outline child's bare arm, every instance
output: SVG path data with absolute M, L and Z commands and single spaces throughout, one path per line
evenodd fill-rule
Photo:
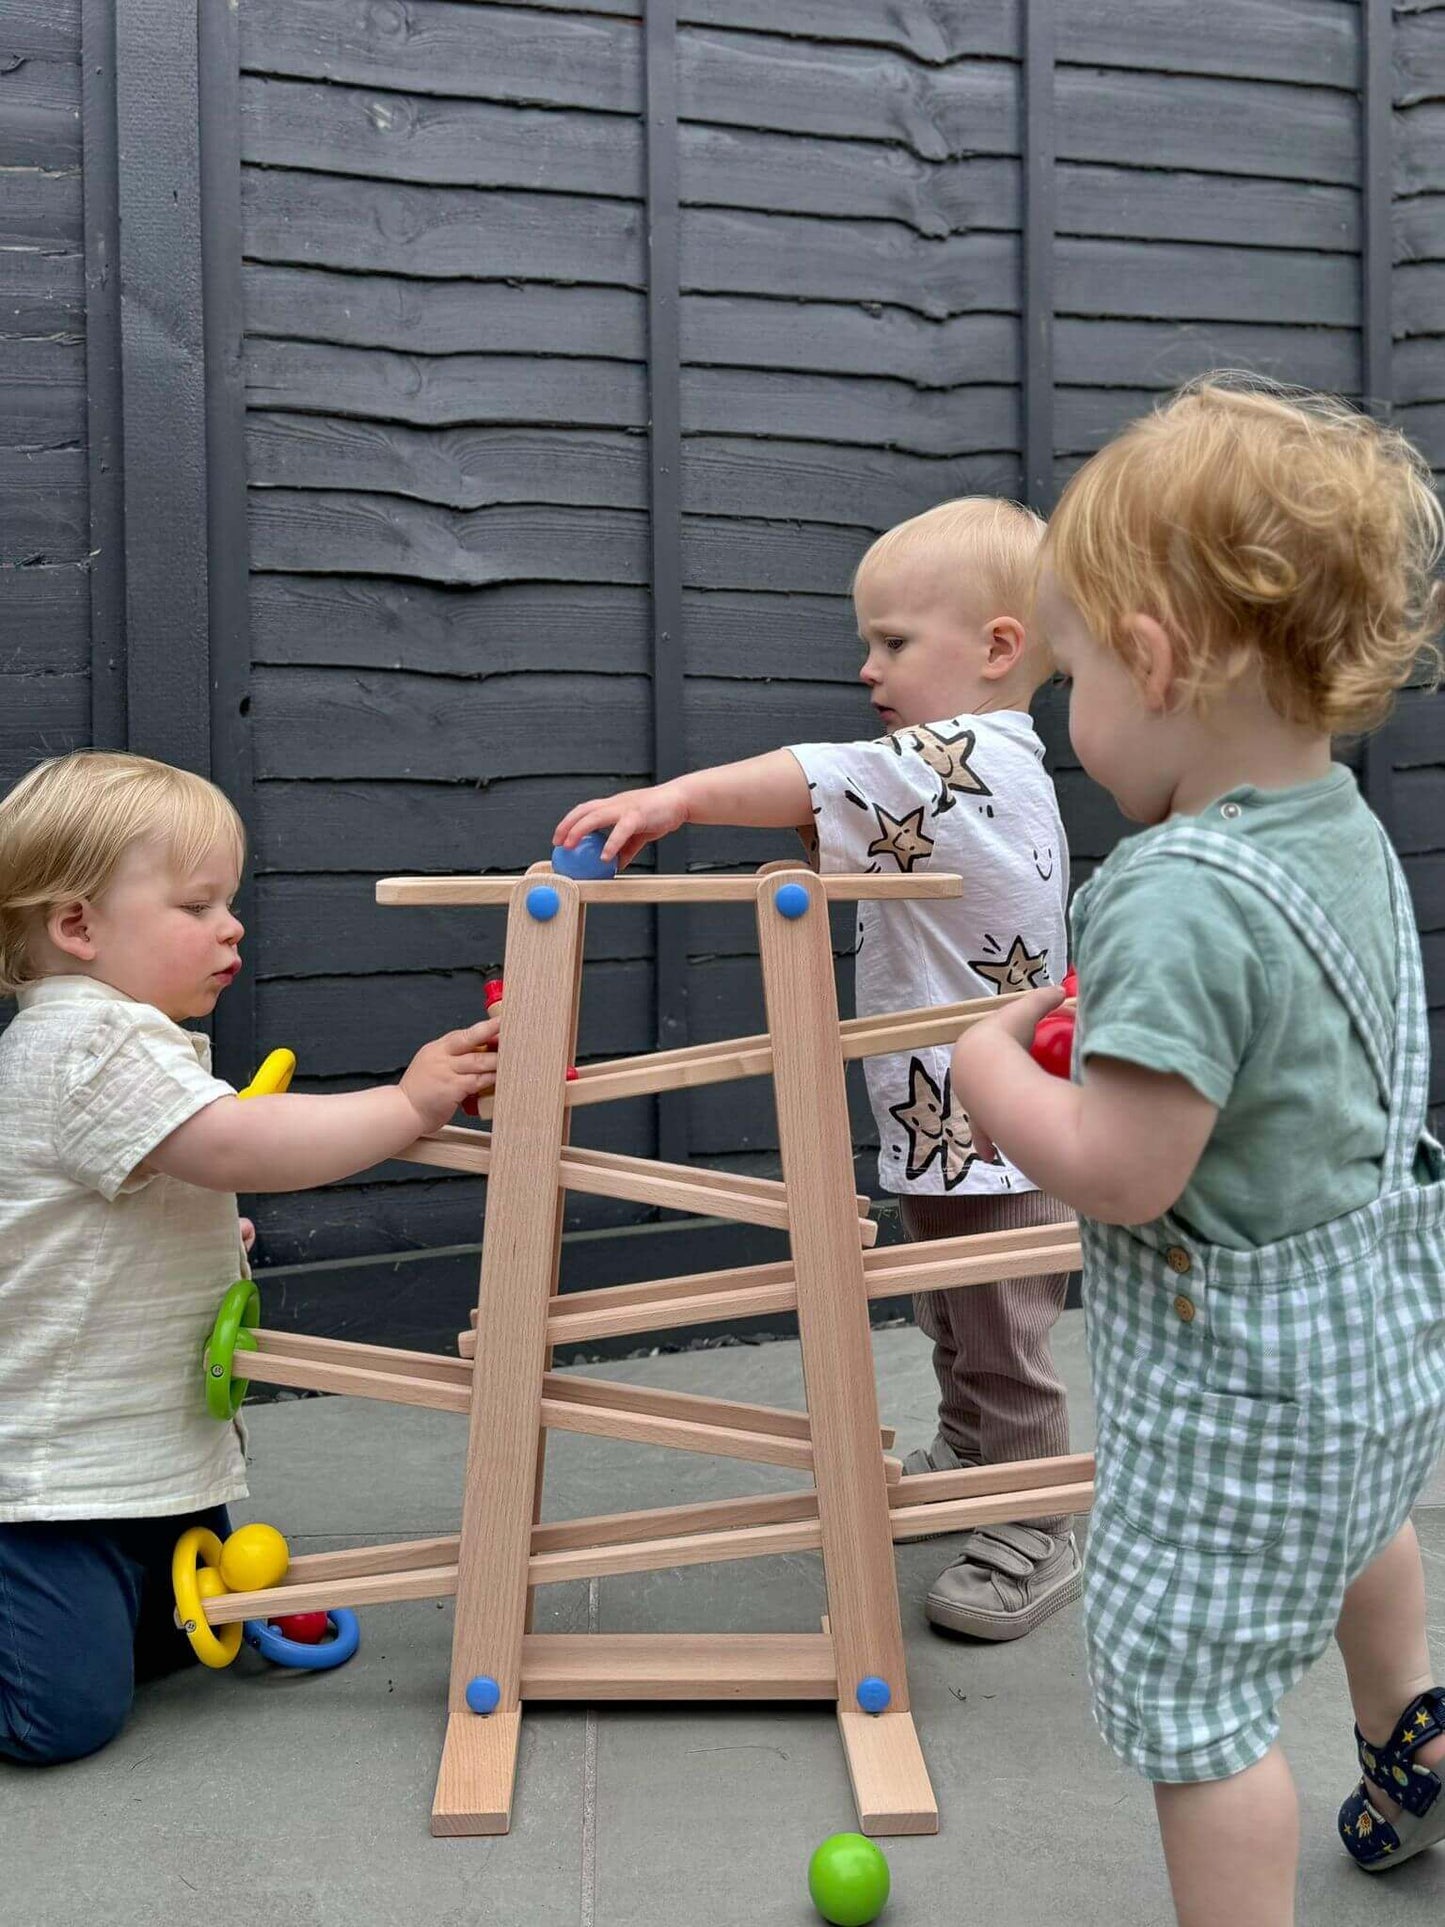
M 964 1034 L 953 1053 L 953 1084 L 973 1123 L 976 1139 L 999 1148 L 1043 1190 L 1097 1221 L 1121 1224 L 1146 1224 L 1173 1206 L 1187 1185 L 1216 1121 L 1218 1110 L 1185 1080 L 1106 1057 L 1091 1058 L 1084 1084 L 1068 1084 L 1044 1071 L 1027 1053 L 1037 1021 L 1062 1000 L 1062 991 L 1048 990 L 1022 997 Z
M 572 847 L 587 833 L 605 828 L 610 832 L 602 854 L 625 868 L 647 844 L 689 823 L 766 828 L 798 828 L 812 821 L 812 804 L 807 780 L 797 760 L 785 749 L 761 756 L 689 773 L 664 784 L 581 803 L 565 816 L 554 831 L 554 842 Z
M 493 1019 L 437 1039 L 420 1050 L 398 1084 L 338 1095 L 291 1094 L 216 1101 L 170 1134 L 147 1158 L 143 1167 L 207 1189 L 242 1192 L 292 1191 L 335 1181 L 386 1159 L 418 1137 L 444 1126 L 466 1097 L 491 1089 L 495 1080 L 497 1020 Z

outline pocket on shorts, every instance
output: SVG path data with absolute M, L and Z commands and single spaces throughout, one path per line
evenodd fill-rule
M 1302 1412 L 1299 1404 L 1176 1384 L 1158 1388 L 1135 1381 L 1123 1394 L 1122 1409 L 1109 1420 L 1110 1504 L 1141 1532 L 1164 1545 L 1228 1555 L 1255 1552 L 1276 1544 L 1284 1535 L 1295 1506 Z

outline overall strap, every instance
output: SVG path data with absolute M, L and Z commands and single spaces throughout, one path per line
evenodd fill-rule
M 1140 857 L 1174 856 L 1205 863 L 1254 887 L 1285 917 L 1312 955 L 1343 1004 L 1365 1050 L 1391 1120 L 1386 1144 L 1392 1141 L 1397 1096 L 1391 1070 L 1397 1047 L 1396 1031 L 1365 974 L 1338 929 L 1310 896 L 1279 863 L 1255 849 L 1246 839 L 1181 821 L 1170 825 L 1141 849 Z
M 1395 934 L 1397 960 L 1395 1049 L 1392 1073 L 1393 1090 L 1384 1162 L 1384 1189 L 1401 1190 L 1412 1182 L 1416 1155 L 1428 1121 L 1430 1056 L 1427 1001 L 1420 950 L 1415 935 L 1414 907 L 1401 862 L 1382 825 L 1377 824 L 1387 869 Z

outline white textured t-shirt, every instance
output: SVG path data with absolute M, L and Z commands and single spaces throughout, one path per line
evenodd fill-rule
M 1044 768 L 1042 744 L 1027 713 L 1012 710 L 951 718 L 868 742 L 792 746 L 811 789 L 822 870 L 893 874 L 955 871 L 963 877 L 963 896 L 952 900 L 892 900 L 859 904 L 856 1000 L 859 1015 L 873 1015 L 1062 983 L 1067 964 L 1068 853 L 1052 781 Z M 966 1112 L 952 1098 L 949 1045 L 865 1060 L 867 1085 L 880 1139 L 879 1182 L 890 1193 L 987 1194 L 1035 1188 L 1015 1167 L 978 1161 Z
M 134 1176 L 137 1167 L 174 1129 L 233 1088 L 210 1074 L 209 1042 L 112 987 L 85 977 L 52 977 L 21 992 L 19 1014 L 0 1040 L 0 1522 L 168 1516 L 244 1497 L 244 1459 L 237 1427 L 207 1415 L 201 1367 L 202 1348 L 225 1290 L 246 1271 L 235 1198 L 161 1176 Z

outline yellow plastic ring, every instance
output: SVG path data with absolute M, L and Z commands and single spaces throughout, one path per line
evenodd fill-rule
M 200 1662 L 217 1670 L 229 1666 L 239 1649 L 244 1629 L 239 1621 L 213 1631 L 206 1619 L 197 1569 L 203 1564 L 215 1571 L 222 1591 L 229 1590 L 220 1579 L 221 1542 L 216 1534 L 205 1527 L 192 1527 L 182 1534 L 175 1547 L 172 1560 L 172 1580 L 179 1622 Z
M 280 1048 L 269 1053 L 248 1085 L 236 1094 L 243 1099 L 286 1092 L 291 1082 L 296 1066 L 296 1055 L 288 1049 Z

